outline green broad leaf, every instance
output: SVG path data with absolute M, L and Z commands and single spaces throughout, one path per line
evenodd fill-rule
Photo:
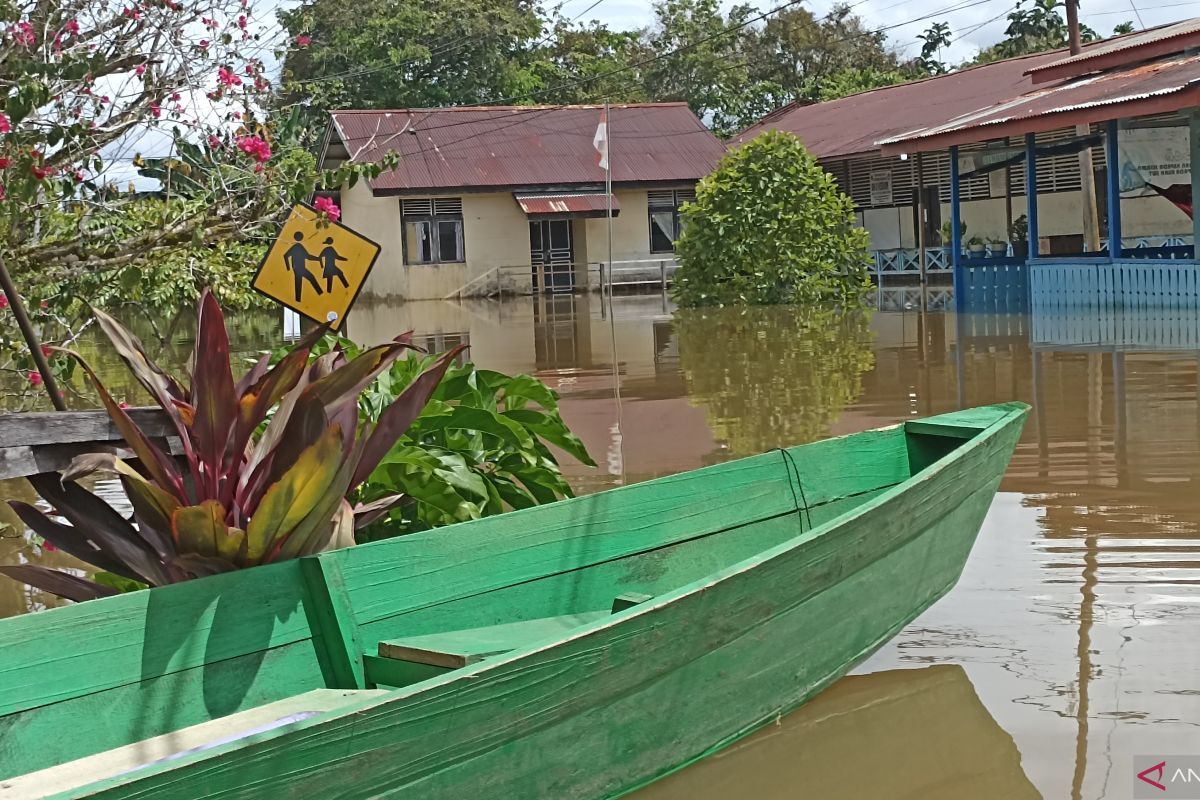
M 219 556 L 219 544 L 225 540 L 228 534 L 228 528 L 225 522 L 225 509 L 217 500 L 208 500 L 198 505 L 179 507 L 173 514 L 172 523 L 180 555 L 192 554 L 207 557 Z
M 146 584 L 105 571 L 98 571 L 92 577 L 95 582 L 101 585 L 114 589 L 119 593 L 125 593 L 143 590 L 149 588 Z
M 342 463 L 342 431 L 335 425 L 329 427 L 317 441 L 300 453 L 295 462 L 277 481 L 268 487 L 246 530 L 248 546 L 247 558 L 253 560 L 271 552 L 277 542 L 282 541 L 326 497 Z

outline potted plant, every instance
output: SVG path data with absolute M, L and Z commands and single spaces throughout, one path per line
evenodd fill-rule
M 1004 240 L 993 238 L 987 238 L 987 256 L 993 258 L 1002 258 L 1007 256 L 1008 252 L 1008 242 Z
M 970 258 L 982 258 L 985 256 L 986 246 L 983 240 L 977 236 L 970 238 L 966 243 L 966 248 Z
M 952 242 L 951 223 L 947 219 L 942 225 L 940 230 L 941 240 L 944 251 L 948 258 L 952 254 L 953 246 Z M 966 224 L 960 220 L 959 227 L 959 231 L 960 239 L 965 241 L 965 237 L 967 228 Z
M 1028 256 L 1028 221 L 1026 215 L 1021 215 L 1013 221 L 1009 227 L 1008 232 L 1014 257 L 1025 258 Z

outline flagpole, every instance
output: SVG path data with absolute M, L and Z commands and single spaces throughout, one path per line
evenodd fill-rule
M 607 216 L 608 286 L 610 332 L 616 418 L 611 434 L 614 440 L 621 486 L 626 483 L 623 447 L 622 416 L 619 363 L 615 330 L 615 312 L 613 302 L 613 268 L 612 201 L 612 171 L 611 150 L 612 126 L 609 101 L 606 97 L 604 109 L 605 130 L 604 147 L 604 157 Z

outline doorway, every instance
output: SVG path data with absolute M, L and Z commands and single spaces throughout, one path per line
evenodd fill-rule
M 530 246 L 533 284 L 535 291 L 552 292 L 556 293 L 574 291 L 574 255 L 573 251 L 570 220 L 561 219 L 530 221 Z M 539 279 L 544 276 L 545 286 L 539 285 Z
M 912 205 L 914 240 L 914 248 L 919 246 L 919 233 L 921 222 L 919 218 L 920 202 L 918 192 L 924 191 L 924 205 L 926 214 L 925 225 L 925 243 L 928 248 L 946 244 L 940 241 L 942 224 L 939 186 L 927 186 L 922 189 L 914 188 Z

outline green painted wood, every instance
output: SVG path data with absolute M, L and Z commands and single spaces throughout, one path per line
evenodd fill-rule
M 351 603 L 360 626 L 522 582 L 580 569 L 795 512 L 798 505 L 818 506 L 828 502 L 897 483 L 910 475 L 904 429 L 899 426 L 789 449 L 790 461 L 779 451 L 600 493 L 457 525 L 452 533 L 431 531 L 321 555 L 341 561 Z M 800 487 L 788 479 L 799 473 Z M 531 616 L 548 615 L 545 609 Z M 550 612 L 567 613 L 585 608 Z
M 378 656 L 429 665 L 456 668 L 479 662 L 485 658 L 528 646 L 539 641 L 559 639 L 582 626 L 606 615 L 602 613 L 557 616 L 469 629 L 449 631 L 378 642 Z
M 302 607 L 303 587 L 298 577 L 297 562 L 266 566 L 244 574 L 232 573 L 143 592 L 137 592 L 3 620 L 0 632 L 0 717 L 21 711 L 143 681 L 147 679 L 304 640 L 311 635 Z
M 320 558 L 306 558 L 299 561 L 300 571 L 308 593 L 306 610 L 327 685 L 331 688 L 348 689 L 361 689 L 367 687 L 362 659 L 363 648 L 348 600 L 339 562 Z
M 611 613 L 618 613 L 646 602 L 652 599 L 652 595 L 636 592 L 625 592 L 615 598 L 612 605 Z
M 1010 407 L 991 414 L 986 430 L 925 471 L 817 527 L 624 613 L 588 624 L 561 641 L 530 646 L 405 688 L 330 718 L 299 723 L 293 731 L 262 736 L 99 784 L 72 796 L 116 798 L 244 798 L 270 796 L 457 798 L 484 791 L 493 796 L 576 798 L 615 796 L 731 742 L 812 695 L 866 656 L 944 593 L 955 583 L 1018 437 L 1024 408 Z M 790 516 L 765 520 L 759 524 L 802 523 Z
M 363 657 L 366 679 L 370 685 L 382 687 L 401 687 L 431 679 L 448 672 L 449 668 L 387 658 L 368 654 Z
M 311 639 L 295 643 L 149 679 L 0 718 L 0 788 L 8 778 L 139 741 L 325 686 Z M 102 672 L 105 666 L 99 661 L 91 663 L 91 671 Z

